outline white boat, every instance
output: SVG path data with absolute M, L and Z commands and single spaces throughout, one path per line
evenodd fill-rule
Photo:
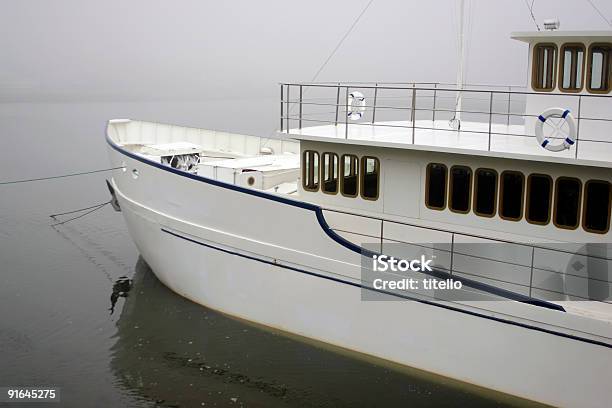
M 612 405 L 612 251 L 610 225 L 612 166 L 612 32 L 553 31 L 514 33 L 512 37 L 529 45 L 528 88 L 437 84 L 281 83 L 279 139 L 271 139 L 172 125 L 121 119 L 108 122 L 107 141 L 114 171 L 111 184 L 133 240 L 158 278 L 175 292 L 205 306 L 264 325 L 523 398 L 557 406 L 606 407 Z M 371 255 L 393 254 L 400 249 L 432 260 L 432 270 L 383 275 L 390 280 L 408 277 L 446 279 L 462 284 L 453 294 L 377 286 L 367 273 Z

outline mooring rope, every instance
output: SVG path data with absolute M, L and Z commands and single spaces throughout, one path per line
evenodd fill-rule
M 0 182 L 0 185 L 7 185 L 14 184 L 31 182 L 65 178 L 69 177 L 85 175 L 103 172 L 110 171 L 118 169 L 122 169 L 125 167 L 121 166 L 117 167 L 87 171 L 82 172 L 65 174 L 56 176 L 42 177 L 38 178 L 26 179 L 10 181 Z
M 71 211 L 64 213 L 63 214 L 67 214 L 74 213 L 82 211 L 89 209 L 90 210 L 86 212 L 77 216 L 51 225 L 51 227 L 56 227 L 54 226 L 62 225 L 69 222 L 83 217 L 94 212 L 99 210 L 105 206 L 111 203 L 112 199 L 108 201 L 94 206 Z M 56 219 L 55 216 L 62 214 L 55 214 L 50 216 L 51 218 Z

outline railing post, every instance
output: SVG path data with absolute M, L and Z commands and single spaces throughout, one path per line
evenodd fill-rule
M 490 95 L 489 112 L 489 116 L 488 135 L 488 151 L 492 150 L 491 149 L 491 141 L 492 121 L 492 117 L 493 97 L 493 93 L 491 90 Z
M 291 132 L 290 131 L 290 106 L 289 102 L 290 98 L 290 86 L 291 85 L 287 84 L 287 88 L 286 111 L 286 117 L 287 133 Z
M 378 84 L 376 83 L 375 82 L 374 98 L 373 105 L 372 120 L 372 124 L 374 124 L 375 120 L 376 109 L 377 97 Z
M 579 136 L 580 132 L 581 114 L 581 103 L 582 95 L 579 95 L 578 103 L 577 122 L 576 140 L 575 145 L 575 157 L 577 160 L 578 156 Z
M 435 117 L 436 111 L 437 93 L 437 83 L 434 83 L 433 105 L 432 114 L 432 124 L 435 129 Z
M 535 248 L 533 245 L 532 247 L 531 261 L 530 274 L 529 294 L 529 297 L 532 297 L 532 286 L 533 276 L 534 262 L 534 258 Z
M 283 93 L 284 95 L 283 88 L 283 84 L 281 84 L 280 89 L 280 132 L 282 133 L 284 129 L 284 108 Z
M 340 83 L 338 83 L 337 90 L 336 106 L 335 117 L 335 126 L 339 125 L 338 124 L 339 107 L 340 97 Z
M 450 276 L 452 276 L 453 270 L 454 252 L 454 247 L 455 233 L 452 233 L 451 236 L 451 249 L 450 268 Z
M 413 85 L 412 100 L 411 107 L 411 111 L 412 131 L 412 144 L 416 143 L 415 142 L 415 123 L 416 117 L 415 113 L 416 103 L 416 88 L 414 83 Z
M 349 107 L 348 103 L 349 97 L 349 88 L 350 87 L 346 86 L 346 93 L 345 98 L 346 96 L 345 103 L 346 110 L 345 113 L 345 139 L 348 139 L 348 117 Z
M 299 126 L 298 126 L 301 131 L 302 128 L 302 94 L 303 94 L 302 90 L 303 86 L 301 84 L 299 87 Z
M 510 124 L 510 120 L 511 104 L 511 94 L 512 88 L 510 85 L 508 88 L 508 99 L 507 118 L 507 126 L 511 125 Z

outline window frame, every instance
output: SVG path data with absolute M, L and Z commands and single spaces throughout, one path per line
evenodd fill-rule
M 498 211 L 500 218 L 504 220 L 509 221 L 517 222 L 522 220 L 524 216 L 526 182 L 524 173 L 519 171 L 513 170 L 505 170 L 500 174 L 499 181 L 499 186 Z M 507 217 L 503 215 L 503 201 L 504 187 L 503 178 L 506 173 L 516 174 L 520 175 L 522 179 L 521 202 L 521 208 L 520 215 L 515 218 L 511 217 Z
M 525 211 L 525 219 L 528 223 L 536 225 L 540 225 L 544 226 L 549 224 L 551 220 L 552 215 L 553 197 L 553 190 L 555 185 L 551 176 L 547 174 L 539 173 L 531 173 L 527 178 L 526 188 Z M 531 181 L 534 176 L 541 177 L 548 179 L 550 183 L 549 200 L 547 211 L 548 215 L 546 222 L 534 221 L 529 219 L 529 206 L 531 191 Z
M 303 161 L 302 168 L 302 187 L 305 191 L 312 192 L 318 192 L 320 185 L 320 180 L 319 175 L 320 169 L 316 171 L 313 170 L 312 175 L 316 174 L 318 179 L 317 181 L 317 185 L 315 188 L 311 188 L 307 187 L 306 180 L 306 170 L 307 172 L 306 158 L 307 154 L 312 152 L 316 155 L 319 166 L 320 167 L 320 159 L 318 151 L 312 150 L 303 150 L 302 161 Z
M 612 43 L 598 42 L 600 43 L 591 43 L 588 48 L 587 57 L 586 84 L 586 89 L 589 93 L 600 94 L 605 94 L 609 93 L 612 89 Z M 596 47 L 608 47 L 608 65 L 607 69 L 608 81 L 606 89 L 599 89 L 601 90 L 591 88 L 592 70 L 592 50 Z M 603 69 L 606 67 L 602 67 L 602 71 Z
M 448 196 L 449 174 L 448 167 L 443 163 L 437 163 L 433 162 L 427 164 L 426 170 L 425 193 L 424 201 L 427 208 L 431 210 L 442 211 L 446 209 L 448 204 Z M 428 202 L 429 193 L 430 185 L 430 169 L 432 165 L 438 165 L 443 167 L 445 172 L 444 195 L 444 205 L 441 207 L 430 206 Z
M 532 72 L 531 85 L 533 90 L 537 92 L 550 92 L 556 90 L 557 78 L 557 68 L 559 56 L 558 51 L 558 46 L 554 43 L 547 43 L 538 43 L 533 46 L 532 59 Z M 552 47 L 554 51 L 554 60 L 552 64 L 552 84 L 550 88 L 540 88 L 537 84 L 537 70 L 538 66 L 537 61 L 537 52 L 539 47 Z
M 359 179 L 359 193 L 362 199 L 370 201 L 375 201 L 379 199 L 380 193 L 380 169 L 381 171 L 380 161 L 377 157 L 373 156 L 362 156 L 360 165 L 362 170 L 358 175 Z M 367 197 L 364 195 L 365 177 L 367 173 L 367 169 L 366 164 L 367 159 L 374 159 L 377 178 L 377 192 L 375 197 Z
M 582 219 L 580 224 L 585 231 L 590 233 L 601 234 L 606 234 L 610 231 L 610 227 L 612 215 L 611 213 L 612 207 L 612 183 L 606 180 L 596 179 L 590 179 L 584 184 L 583 191 L 584 189 L 583 196 L 582 210 L 581 215 Z M 609 193 L 607 215 L 607 228 L 602 231 L 598 230 L 594 230 L 586 227 L 586 215 L 588 195 L 588 187 L 591 182 L 603 183 L 607 183 L 609 187 Z
M 576 42 L 574 43 L 565 43 L 561 46 L 558 59 L 559 59 L 559 66 L 558 71 L 559 75 L 558 83 L 558 87 L 561 92 L 568 93 L 578 93 L 582 91 L 585 87 L 585 75 L 586 61 L 588 58 L 587 50 L 584 44 Z M 566 48 L 579 48 L 583 51 L 582 72 L 580 79 L 582 81 L 580 82 L 581 86 L 574 88 L 563 88 L 564 77 L 564 73 L 565 55 Z M 578 66 L 576 63 L 576 75 L 575 79 L 578 80 L 578 75 L 577 77 L 578 70 Z M 570 84 L 572 78 L 571 67 L 570 69 Z
M 583 187 L 583 183 L 579 178 L 566 176 L 561 176 L 556 178 L 554 187 L 554 191 L 553 218 L 553 224 L 558 228 L 568 230 L 576 230 L 581 224 L 582 209 Z M 557 197 L 558 185 L 561 180 L 570 180 L 577 181 L 579 186 L 578 206 L 576 218 L 577 218 L 576 226 L 569 226 L 561 225 L 556 222 L 558 206 L 557 203 L 558 202 Z
M 338 154 L 333 152 L 326 151 L 326 152 L 321 153 L 320 166 L 320 180 L 321 190 L 324 194 L 333 195 L 337 195 L 340 189 L 340 160 Z M 337 164 L 336 168 L 338 177 L 335 192 L 330 192 L 325 190 L 324 185 L 325 181 L 326 181 L 324 177 L 325 173 L 325 169 L 323 157 L 326 155 L 330 155 L 332 158 L 332 164 L 334 156 L 337 160 Z
M 358 156 L 353 154 L 342 154 L 340 159 L 339 166 L 340 190 L 341 195 L 348 198 L 354 198 L 358 197 L 359 193 L 359 184 L 360 184 L 359 180 L 360 174 L 359 169 L 360 165 L 360 161 Z M 345 194 L 344 189 L 344 169 L 345 157 L 352 157 L 356 159 L 356 165 L 357 167 L 355 172 L 357 177 L 356 186 L 356 190 L 355 195 Z
M 471 206 L 472 202 L 471 197 L 472 197 L 473 179 L 473 173 L 472 169 L 468 166 L 462 165 L 454 165 L 449 169 L 448 176 L 448 207 L 451 212 L 462 214 L 467 214 L 472 210 Z M 454 168 L 460 168 L 469 170 L 469 184 L 468 189 L 467 210 L 456 210 L 452 208 L 452 204 L 453 184 L 451 181 L 451 176 Z
M 474 171 L 473 178 L 473 192 L 472 209 L 475 215 L 482 217 L 492 218 L 497 215 L 498 204 L 499 182 L 499 173 L 495 169 L 489 168 L 478 168 Z M 480 171 L 489 171 L 494 173 L 495 177 L 495 189 L 493 201 L 493 213 L 491 214 L 481 213 L 477 211 L 477 198 L 478 192 L 477 173 Z

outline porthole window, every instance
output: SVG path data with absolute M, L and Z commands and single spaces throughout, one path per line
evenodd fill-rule
M 470 211 L 471 182 L 472 173 L 470 168 L 463 166 L 452 166 L 450 172 L 449 203 L 450 210 L 454 212 L 467 213 Z
M 338 167 L 339 161 L 338 156 L 334 153 L 323 153 L 321 157 L 322 163 L 321 167 L 322 175 L 322 192 L 330 194 L 335 194 L 338 192 L 339 176 L 339 171 Z
M 474 213 L 480 216 L 487 217 L 493 217 L 496 212 L 497 190 L 498 175 L 495 170 L 491 169 L 480 168 L 475 171 L 474 190 L 474 204 L 473 202 Z
M 532 77 L 532 86 L 535 91 L 552 91 L 555 87 L 556 63 L 556 55 L 557 49 L 554 44 L 537 44 L 534 48 L 532 66 L 533 66 Z
M 583 227 L 587 232 L 602 233 L 606 233 L 609 231 L 612 199 L 611 190 L 611 186 L 609 182 L 601 180 L 590 180 L 585 185 L 585 193 L 583 209 Z
M 554 223 L 557 227 L 567 229 L 573 229 L 577 228 L 579 221 L 581 190 L 581 181 L 575 178 L 561 177 L 557 179 L 555 187 L 555 200 Z
M 304 190 L 309 191 L 317 191 L 319 186 L 319 155 L 317 151 L 306 150 L 303 154 L 303 171 L 302 176 L 303 186 Z
M 610 78 L 612 70 L 611 58 L 612 50 L 612 44 L 593 44 L 589 49 L 587 77 L 587 88 L 589 92 L 596 93 L 606 93 L 610 91 Z
M 564 44 L 561 49 L 560 58 L 561 59 L 559 73 L 560 77 L 559 82 L 559 86 L 562 91 L 569 92 L 579 92 L 582 88 L 582 81 L 584 69 L 584 61 L 585 47 L 581 44 Z
M 514 171 L 504 171 L 500 177 L 500 200 L 499 204 L 500 210 L 500 217 L 506 220 L 517 221 L 522 218 L 523 210 L 524 188 L 524 176 L 522 173 Z
M 361 192 L 362 199 L 370 200 L 377 200 L 379 195 L 380 164 L 379 159 L 372 157 L 364 156 L 362 159 L 362 169 Z
M 441 210 L 446 207 L 446 196 L 447 174 L 447 167 L 443 164 L 435 163 L 431 163 L 427 166 L 426 175 L 425 203 L 428 208 L 432 209 Z
M 351 197 L 356 197 L 358 192 L 358 187 L 359 161 L 357 156 L 351 155 L 343 155 L 341 161 L 342 170 L 341 187 L 341 192 L 344 196 Z
M 526 217 L 527 221 L 533 224 L 545 225 L 549 223 L 550 219 L 550 212 L 552 196 L 552 179 L 550 176 L 542 174 L 532 174 L 528 178 L 527 189 Z

